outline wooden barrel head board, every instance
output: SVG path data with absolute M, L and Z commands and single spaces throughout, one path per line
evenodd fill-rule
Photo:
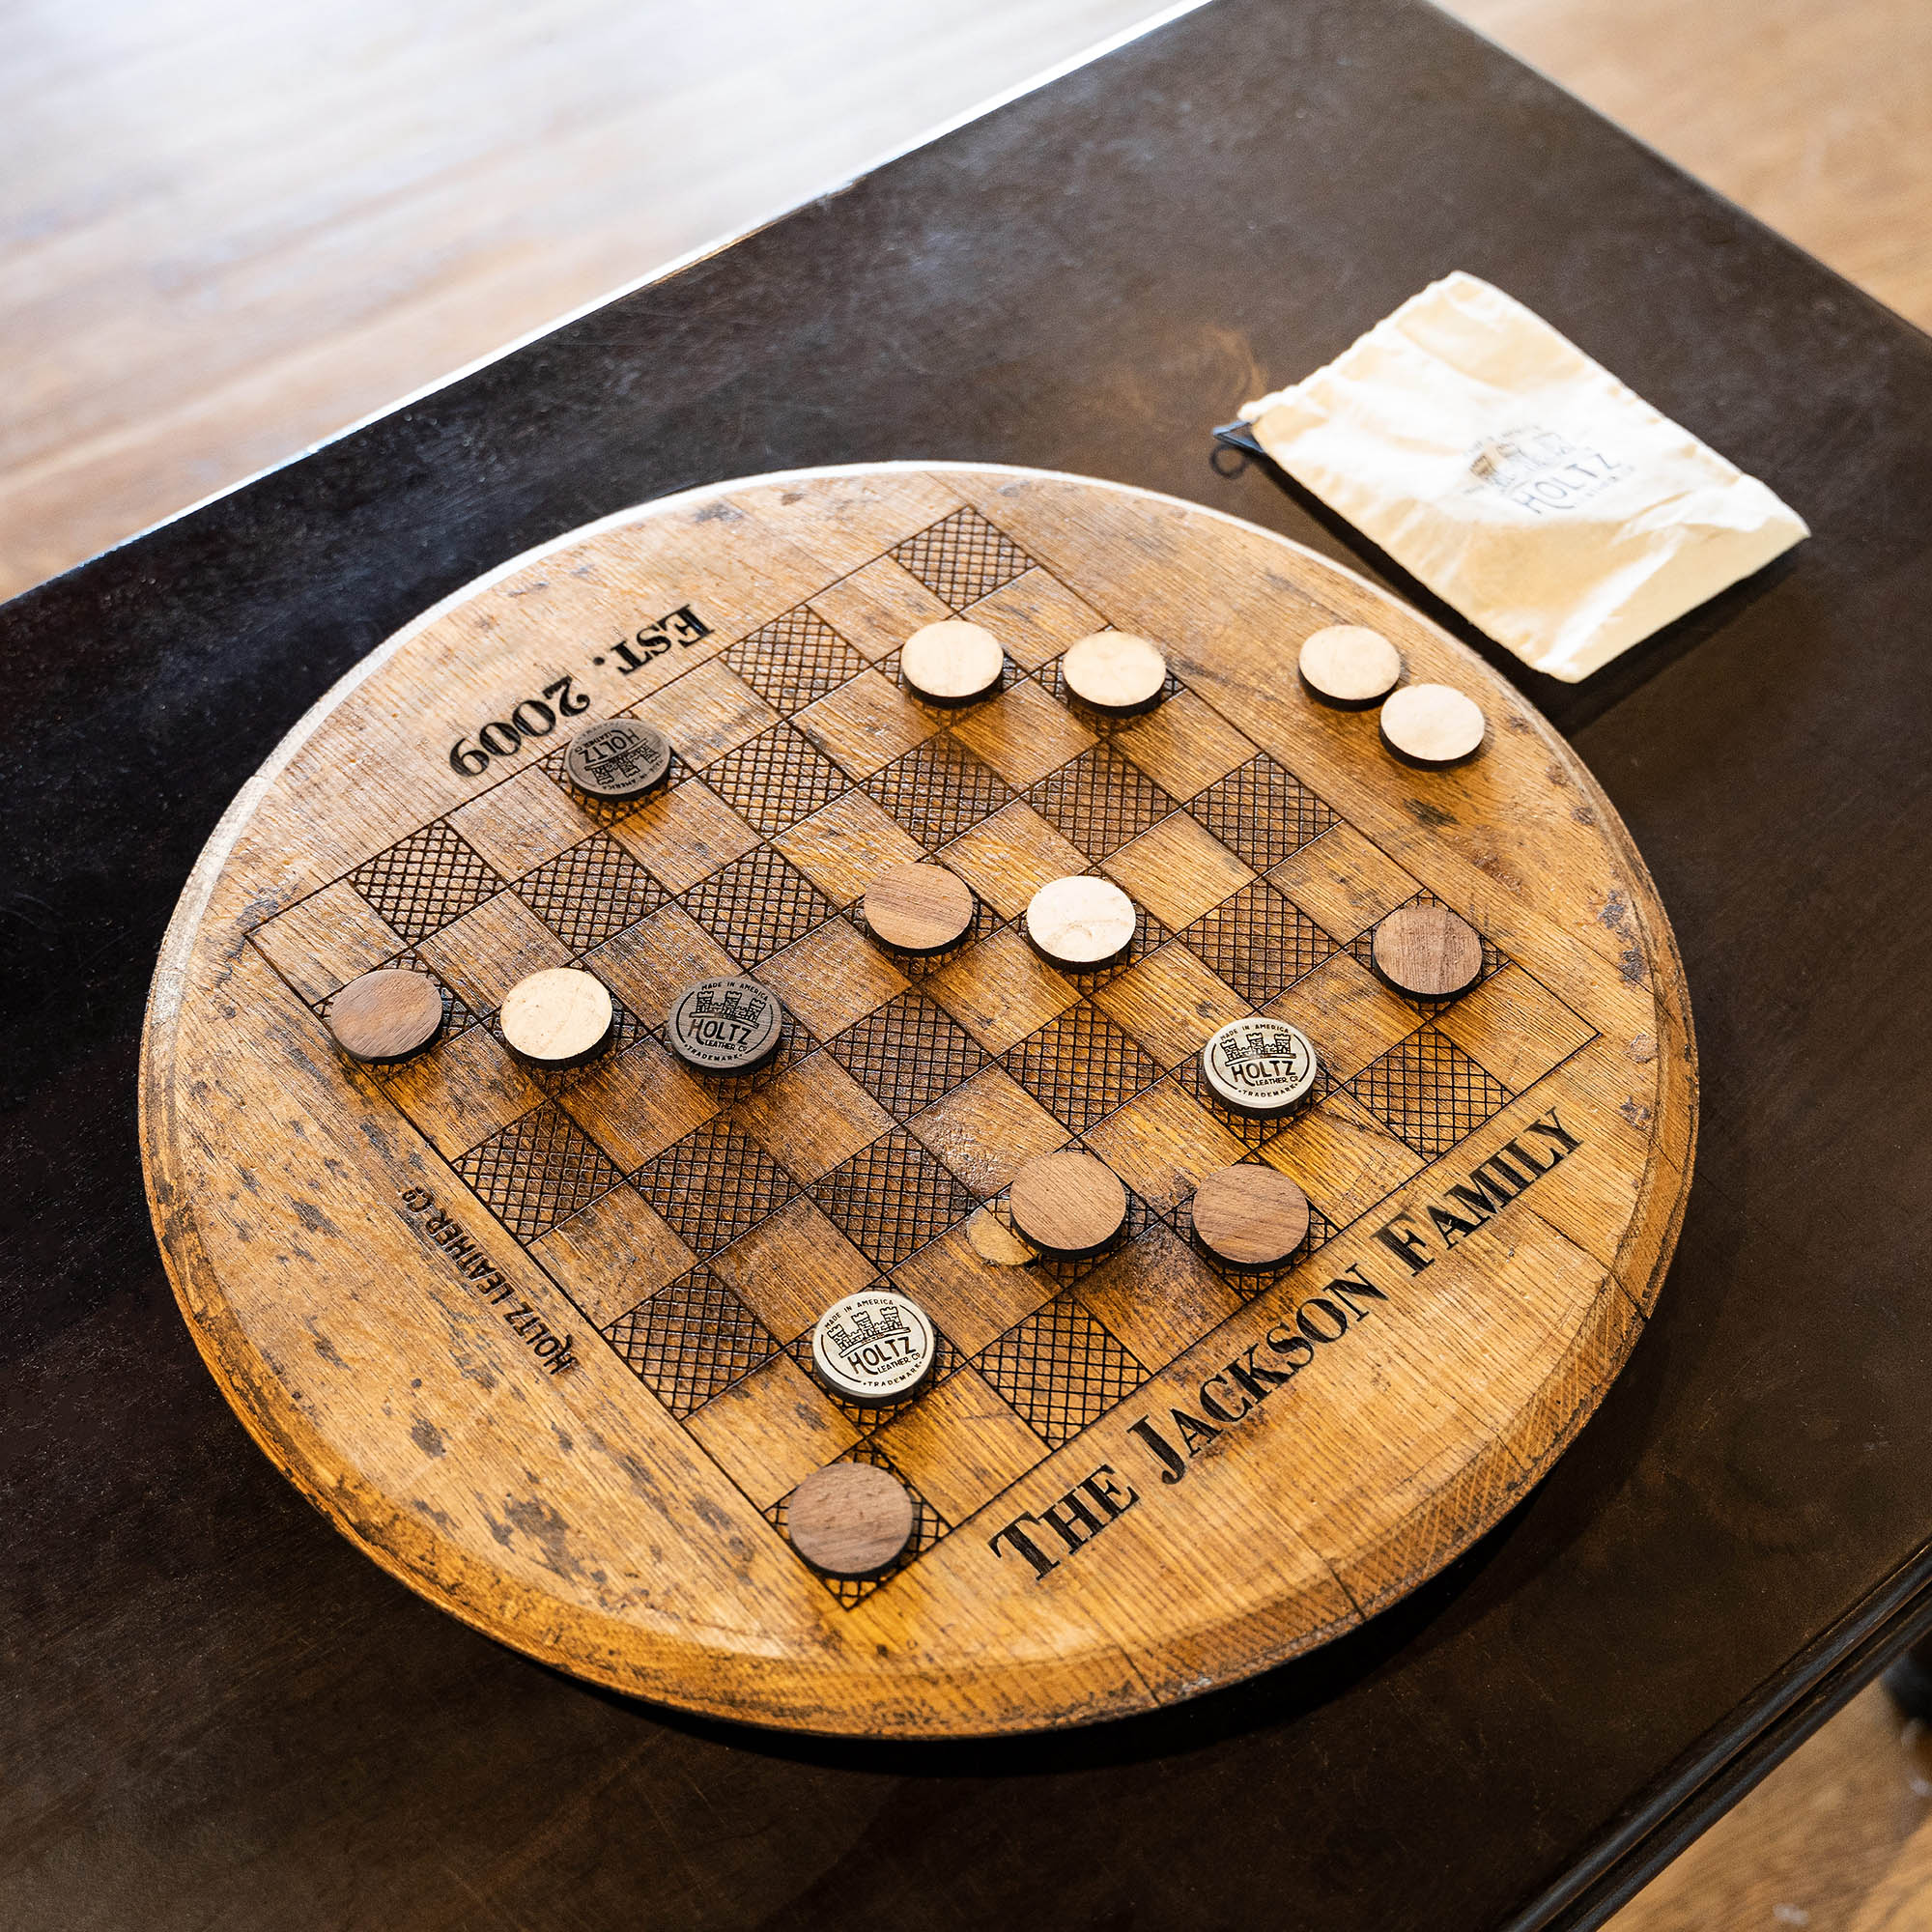
M 1665 915 L 1615 811 L 1568 746 L 1474 655 L 1383 591 L 1299 546 L 1192 504 L 1090 479 L 989 466 L 887 464 L 725 483 L 621 514 L 506 565 L 406 628 L 320 700 L 233 805 L 191 878 L 163 946 L 144 1038 L 142 1136 L 154 1213 L 181 1308 L 216 1379 L 261 1445 L 344 1533 L 414 1590 L 506 1643 L 582 1677 L 683 1708 L 812 1731 L 913 1737 L 999 1733 L 1134 1713 L 1236 1680 L 1346 1632 L 1437 1571 L 1522 1497 L 1589 1416 L 1639 1334 L 1669 1259 L 1690 1178 L 1696 1085 L 1687 993 Z M 1482 753 L 1449 770 L 1412 769 L 1382 747 L 1374 711 L 1324 707 L 1294 673 L 1304 637 L 1345 623 L 1381 631 L 1414 681 L 1454 685 L 1487 713 Z M 910 1400 L 872 1408 L 837 1397 L 814 1368 L 812 1327 L 835 1302 L 880 1290 L 929 1318 L 933 1366 Z M 1066 1150 L 1103 1163 L 1127 1192 L 1122 1235 L 1097 1257 L 1046 1259 L 1015 1234 L 1005 1194 L 1024 1162 Z M 1232 1269 L 1194 1239 L 1189 1200 L 1203 1179 L 1244 1160 L 1289 1175 L 1308 1197 L 1308 1236 L 1279 1266 Z M 1320 1056 L 1307 1103 L 1273 1119 L 1229 1110 L 1201 1075 L 1203 1042 L 1248 1013 L 1289 1020 Z M 1413 903 L 1448 905 L 1482 936 L 1484 972 L 1458 1000 L 1419 1005 L 1371 971 L 1377 923 Z M 611 995 L 610 1041 L 581 1064 L 543 1067 L 511 1052 L 497 1011 L 526 975 L 589 973 Z M 1089 872 L 1124 890 L 1137 922 L 1125 952 L 1092 972 L 1058 970 L 1028 944 L 1025 910 L 1042 882 Z M 378 967 L 426 975 L 446 1014 L 429 1046 L 390 1065 L 350 1059 L 327 1025 L 331 998 Z M 889 868 L 923 860 L 964 878 L 977 901 L 964 938 L 934 955 L 889 951 L 866 928 L 864 894 Z M 777 992 L 782 1031 L 762 1065 L 715 1075 L 675 1057 L 666 1021 L 684 988 L 716 978 L 754 1007 Z M 900 1550 L 877 1576 L 827 1576 L 787 1536 L 787 1497 L 840 1460 L 886 1470 L 913 1500 L 913 1532 L 866 1515 L 893 1484 L 837 1483 L 831 1544 Z M 896 658 L 921 626 L 957 619 L 993 634 L 1007 664 L 991 696 L 940 707 L 912 696 Z M 1060 675 L 1067 646 L 1107 627 L 1151 641 L 1170 671 L 1151 709 L 1086 709 Z M 669 776 L 641 797 L 593 798 L 564 771 L 571 737 L 621 718 L 669 739 Z

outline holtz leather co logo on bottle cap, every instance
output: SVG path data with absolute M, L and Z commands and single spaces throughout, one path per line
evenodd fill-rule
M 697 1069 L 712 1072 L 739 1072 L 757 1065 L 769 1056 L 779 1041 L 783 1009 L 777 996 L 756 981 L 741 976 L 703 980 L 684 990 L 670 1011 L 667 1031 L 669 1043 L 680 1059 Z
M 851 1401 L 866 1404 L 893 1403 L 903 1399 L 920 1386 L 931 1369 L 936 1355 L 937 1335 L 923 1310 L 905 1296 L 877 1288 L 847 1296 L 825 1311 L 812 1331 L 812 1359 L 818 1374 L 834 1391 Z
M 1287 1111 L 1306 1096 L 1314 1085 L 1318 1065 L 1315 1048 L 1304 1034 L 1285 1021 L 1257 1016 L 1229 1023 L 1212 1035 L 1202 1051 L 1202 1071 L 1212 1093 L 1228 1106 L 1246 1113 L 1268 1115 Z
M 572 783 L 595 798 L 615 801 L 637 797 L 661 781 L 668 770 L 672 749 L 664 734 L 637 720 L 621 719 L 588 728 L 572 739 L 565 756 L 565 770 Z

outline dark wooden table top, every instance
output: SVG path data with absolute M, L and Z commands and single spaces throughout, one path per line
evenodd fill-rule
M 0 1558 L 0 1918 L 16 1927 L 1065 1926 L 1103 1932 L 1201 1921 L 1369 1929 L 1593 1922 L 1932 1618 L 1932 1410 L 1925 1378 L 1932 898 L 1927 888 L 1932 342 L 1445 17 L 1407 0 L 1223 0 L 5 608 L 0 864 L 5 869 L 6 1543 Z M 891 1748 L 754 1733 L 639 1707 L 548 1673 L 424 1605 L 338 1540 L 256 1452 L 202 1370 L 171 1302 L 146 1215 L 135 1141 L 133 1074 L 146 980 L 175 895 L 226 802 L 321 690 L 406 619 L 503 557 L 615 508 L 709 479 L 855 458 L 976 458 L 1063 468 L 1173 491 L 1351 557 L 1360 546 L 1260 463 L 1218 474 L 1206 432 L 1251 393 L 1304 374 L 1432 278 L 1460 267 L 1497 281 L 1801 510 L 1813 541 L 1576 690 L 1504 667 L 1576 741 L 1630 822 L 1675 921 L 1694 998 L 1706 1087 L 1697 1182 L 1660 1315 L 1598 1416 L 1538 1492 L 1456 1569 L 1357 1634 L 1253 1683 L 1142 1721 L 1000 1745 Z M 1366 565 L 1446 616 L 1376 555 Z

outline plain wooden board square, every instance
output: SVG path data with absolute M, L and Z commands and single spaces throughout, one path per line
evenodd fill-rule
M 769 1508 L 813 1470 L 830 1462 L 858 1438 L 858 1431 L 789 1357 L 779 1353 L 693 1413 L 685 1424 L 758 1508 Z
M 1260 1149 L 1264 1159 L 1300 1184 L 1314 1205 L 1337 1227 L 1344 1227 L 1423 1168 L 1423 1159 L 1345 1094 L 1332 1094 L 1303 1113 Z
M 1514 1093 L 1522 1092 L 1592 1037 L 1592 1029 L 1522 969 L 1512 962 L 1435 1019 L 1435 1026 Z
M 842 481 L 838 499 L 800 497 L 789 502 L 761 496 L 754 513 L 733 498 L 733 508 L 751 516 L 787 545 L 818 558 L 829 576 L 851 572 L 959 508 L 958 498 L 935 478 L 918 473 L 884 473 Z
M 1166 1070 L 1196 1051 L 1217 1028 L 1255 1009 L 1178 941 L 1168 943 L 1094 990 L 1092 998 Z
M 696 1264 L 695 1256 L 633 1187 L 623 1183 L 532 1242 L 530 1251 L 559 1282 L 580 1310 L 600 1329 Z
M 917 703 L 875 669 L 867 668 L 824 697 L 797 713 L 794 722 L 815 746 L 856 781 L 864 781 L 941 729 L 945 718 Z
M 598 826 L 535 764 L 448 814 L 448 822 L 503 878 L 513 880 L 592 835 Z
M 663 1026 L 678 995 L 694 982 L 709 978 L 737 976 L 737 964 L 681 905 L 669 902 L 585 955 L 582 964 L 606 981 L 647 1027 Z
M 1060 1285 L 1032 1264 L 1007 1265 L 986 1262 L 974 1249 L 967 1232 L 970 1222 L 944 1235 L 892 1270 L 894 1282 L 921 1305 L 963 1354 L 971 1356 L 1052 1298 Z
M 813 1052 L 735 1105 L 737 1123 L 778 1160 L 800 1183 L 811 1182 L 894 1127 L 893 1118 L 827 1052 Z
M 894 866 L 921 862 L 926 855 L 924 850 L 870 795 L 856 789 L 774 836 L 771 841 L 830 902 L 842 908 L 861 898 L 871 882 Z
M 453 1159 L 543 1102 L 545 1093 L 484 1026 L 472 1025 L 384 1077 L 383 1084 L 407 1116 L 445 1156 Z
M 533 973 L 570 965 L 572 956 L 562 943 L 513 892 L 497 893 L 449 925 L 422 941 L 416 952 L 470 1009 L 481 1015 L 495 1010 L 517 982 Z
M 913 632 L 928 624 L 951 619 L 952 611 L 893 558 L 884 555 L 810 599 L 810 608 L 873 664 L 899 648 Z
M 779 715 L 718 658 L 689 671 L 635 708 L 635 717 L 665 733 L 683 764 L 698 771 L 779 722 Z
M 1087 858 L 1024 801 L 1015 800 L 964 833 L 940 851 L 939 861 L 955 870 L 1001 918 L 1017 918 L 1039 888 L 1055 879 L 1086 871 Z
M 1180 804 L 1188 802 L 1222 778 L 1257 755 L 1257 748 L 1194 693 L 1185 690 L 1168 696 L 1151 711 L 1114 731 L 1111 743 Z
M 1422 1018 L 1415 1009 L 1386 988 L 1350 953 L 1337 952 L 1268 1003 L 1264 1010 L 1302 1030 L 1316 1047 L 1321 1066 L 1336 1082 L 1346 1081 L 1421 1026 Z
M 990 700 L 969 707 L 953 724 L 952 732 L 1020 792 L 1073 758 L 1094 742 L 1094 734 L 1037 683 L 1029 680 L 1013 684 Z
M 1229 1282 L 1212 1270 L 1183 1238 L 1162 1223 L 1155 1223 L 1135 1241 L 1109 1257 L 1077 1283 L 1076 1297 L 1149 1371 L 1158 1370 L 1242 1306 L 1245 1297 Z
M 775 1336 L 788 1343 L 811 1328 L 827 1307 L 877 1280 L 878 1268 L 838 1228 L 810 1197 L 801 1194 L 711 1258 L 710 1267 L 748 1304 Z
M 1256 879 L 1253 870 L 1194 819 L 1177 811 L 1104 859 L 1101 869 L 1117 880 L 1136 900 L 1178 932 Z
M 255 930 L 253 942 L 304 1000 L 319 1001 L 403 950 L 405 942 L 345 879 L 327 886 Z
M 972 946 L 923 981 L 923 990 L 958 1020 L 988 1053 L 996 1056 L 1039 1029 L 1076 1001 L 1078 994 L 1065 979 L 1041 962 L 1018 932 L 1008 927 Z
M 1082 638 L 1107 628 L 1106 619 L 1043 569 L 1032 568 L 960 613 L 968 620 L 981 625 L 998 639 L 1012 661 L 1028 671 L 1037 670 Z
M 1418 884 L 1403 868 L 1350 825 L 1336 824 L 1269 870 L 1268 879 L 1336 939 L 1346 944 L 1418 892 Z
M 757 832 L 709 788 L 697 781 L 686 781 L 612 825 L 610 835 L 669 892 L 680 893 L 759 843 Z
M 832 919 L 760 964 L 753 976 L 778 992 L 789 1009 L 821 1040 L 836 1036 L 904 990 L 908 981 L 890 958 L 844 919 Z
M 604 1056 L 579 1074 L 562 1095 L 562 1106 L 622 1170 L 632 1173 L 710 1119 L 722 1106 L 718 1096 L 655 1039 L 647 1036 L 620 1054 Z
M 875 1440 L 895 1465 L 948 1521 L 956 1526 L 1044 1459 L 1049 1450 L 1014 1410 L 970 1365 L 963 1365 L 880 1431 Z
M 1159 1212 L 1169 1211 L 1191 1194 L 1207 1175 L 1240 1160 L 1246 1151 L 1242 1144 L 1170 1076 L 1092 1127 L 1084 1138 L 1088 1146 L 1130 1187 Z
M 999 1065 L 989 1065 L 907 1122 L 908 1130 L 982 1200 L 998 1192 L 1025 1161 L 1065 1147 L 1071 1134 Z

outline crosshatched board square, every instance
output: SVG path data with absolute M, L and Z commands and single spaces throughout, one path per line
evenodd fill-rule
M 797 1192 L 791 1179 L 755 1142 L 725 1120 L 713 1119 L 651 1161 L 631 1178 L 639 1192 L 694 1252 L 704 1258 L 737 1238 L 789 1200 Z
M 744 967 L 750 969 L 797 940 L 833 915 L 835 909 L 777 851 L 763 845 L 707 877 L 684 895 L 683 903 L 695 919 Z
M 788 724 L 780 723 L 723 756 L 705 770 L 706 782 L 755 829 L 769 837 L 817 810 L 849 788 L 849 780 L 833 762 Z
M 1147 1380 L 1147 1371 L 1069 1293 L 1065 1293 L 998 1339 L 977 1361 L 980 1374 L 1050 1447 L 1058 1449 Z
M 619 1182 L 620 1173 L 562 1108 L 551 1102 L 527 1114 L 456 1161 L 456 1172 L 478 1194 L 517 1238 L 526 1243 L 583 1208 Z
M 674 1416 L 684 1417 L 777 1352 L 777 1341 L 710 1269 L 701 1265 L 620 1316 L 605 1332 L 610 1342 L 634 1374 L 650 1386 Z
M 895 548 L 891 554 L 955 612 L 1012 582 L 1031 566 L 1031 560 L 1019 547 L 976 510 L 967 505 Z
M 1259 872 L 1283 861 L 1338 821 L 1336 812 L 1292 774 L 1263 753 L 1208 788 L 1188 807 L 1189 812 Z
M 827 1050 L 898 1120 L 908 1119 L 984 1065 L 988 1057 L 977 1042 L 947 1011 L 916 990 L 899 995 L 828 1042 Z
M 811 1190 L 814 1199 L 862 1251 L 885 1269 L 896 1264 L 967 1217 L 977 1205 L 970 1191 L 902 1128 L 893 1130 L 825 1176 Z
M 438 821 L 411 835 L 352 872 L 349 880 L 383 919 L 412 945 L 428 936 L 499 891 L 503 881 L 448 824 Z
M 1289 900 L 1264 882 L 1257 881 L 1207 912 L 1179 934 L 1181 943 L 1223 980 L 1259 1007 L 1318 966 L 1337 950 L 1335 942 Z
M 941 732 L 867 781 L 865 790 L 926 848 L 935 848 L 952 840 L 1009 802 L 1013 794 L 1001 778 L 948 732 Z
M 1161 1070 L 1156 1062 L 1104 1013 L 1084 999 L 1005 1054 L 1005 1064 L 1016 1079 L 1060 1120 L 1075 1132 L 1082 1132 L 1159 1079 Z
M 1146 831 L 1176 808 L 1174 800 L 1139 768 L 1102 743 L 1047 777 L 1026 793 L 1029 803 L 1067 839 L 1096 862 Z
M 570 848 L 517 881 L 517 896 L 554 931 L 573 954 L 582 953 L 629 926 L 666 901 L 665 890 L 611 839 L 601 834 Z
M 1349 1091 L 1375 1116 L 1428 1159 L 1445 1152 L 1495 1113 L 1512 1097 L 1510 1091 L 1435 1028 L 1428 1026 L 1369 1065 L 1349 1084 Z
M 780 714 L 788 716 L 830 693 L 864 668 L 866 660 L 810 607 L 802 604 L 740 640 L 724 653 L 724 663 Z

